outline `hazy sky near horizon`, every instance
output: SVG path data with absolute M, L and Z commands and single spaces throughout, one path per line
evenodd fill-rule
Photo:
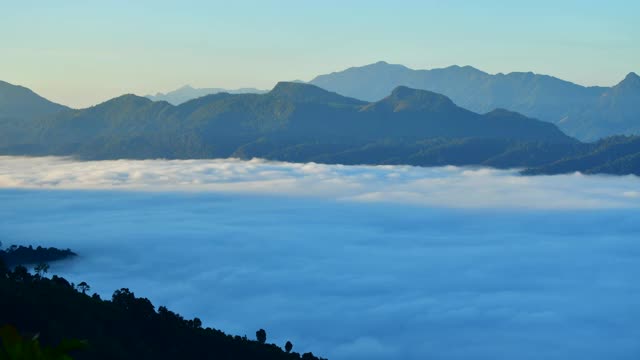
M 620 0 L 600 1 L 469 1 L 335 1 L 312 2 L 287 0 L 187 1 L 142 0 L 138 1 L 6 1 L 2 3 L 0 27 L 3 54 L 0 58 L 0 79 L 27 87 L 52 100 L 75 107 L 89 106 L 124 93 L 144 94 L 169 91 L 186 84 L 198 87 L 253 87 L 269 89 L 279 80 L 309 80 L 317 75 L 383 60 L 416 68 L 445 67 L 451 65 L 471 65 L 488 72 L 531 71 L 548 74 L 586 85 L 614 85 L 630 71 L 640 72 L 640 28 L 637 24 L 640 3 Z

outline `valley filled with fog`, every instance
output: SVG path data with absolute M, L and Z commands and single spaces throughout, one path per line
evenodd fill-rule
M 512 170 L 449 167 L 423 168 L 404 166 L 351 166 L 231 160 L 126 160 L 81 162 L 65 158 L 0 157 L 0 240 L 4 244 L 69 247 L 80 255 L 77 259 L 52 264 L 51 271 L 77 283 L 84 280 L 105 299 L 117 288 L 127 287 L 157 305 L 164 305 L 188 318 L 199 317 L 205 325 L 252 338 L 258 328 L 267 329 L 268 341 L 282 346 L 290 339 L 298 352 L 313 351 L 330 359 L 467 359 L 471 353 L 477 359 L 636 359 L 640 353 L 640 285 L 636 275 L 640 270 L 640 179 L 633 176 L 618 177 L 573 175 L 525 177 Z

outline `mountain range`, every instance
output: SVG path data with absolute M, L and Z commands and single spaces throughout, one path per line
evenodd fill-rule
M 145 97 L 153 101 L 166 101 L 174 105 L 178 105 L 193 99 L 208 95 L 220 93 L 242 94 L 243 93 L 264 93 L 268 91 L 252 88 L 248 88 L 232 89 L 232 90 L 220 88 L 194 88 L 189 85 L 186 85 L 175 90 L 165 93 L 156 92 L 156 95 L 146 95 Z
M 640 76 L 631 72 L 618 84 L 612 87 L 585 87 L 550 76 L 535 74 L 531 72 L 517 72 L 493 75 L 469 66 L 453 66 L 441 69 L 425 70 L 416 70 L 400 65 L 379 62 L 365 66 L 354 67 L 341 71 L 315 77 L 310 83 L 340 94 L 368 101 L 377 101 L 398 85 L 437 92 L 447 96 L 460 106 L 482 114 L 500 107 L 558 125 L 566 133 L 581 140 L 590 141 L 613 135 L 627 135 L 640 134 Z
M 427 138 L 484 138 L 561 143 L 575 142 L 551 124 L 531 119 L 502 109 L 482 115 L 457 107 L 448 97 L 427 91 L 398 87 L 382 100 L 370 103 L 342 96 L 308 84 L 280 82 L 267 94 L 235 94 L 221 93 L 202 97 L 177 106 L 133 95 L 124 95 L 95 106 L 83 110 L 64 109 L 49 116 L 40 116 L 20 122 L 9 131 L 13 136 L 3 138 L 5 147 L 31 147 L 37 152 L 80 153 L 91 157 L 138 156 L 165 157 L 222 157 L 235 156 L 237 151 L 247 151 L 258 145 L 264 146 L 266 140 L 277 143 L 277 147 L 305 144 L 331 144 L 335 146 L 351 146 L 386 140 L 418 141 Z
M 26 87 L 14 85 L 0 80 L 0 117 L 9 118 L 27 118 L 55 113 L 62 110 L 68 109 L 68 107 L 52 102 L 42 97 Z
M 583 143 L 566 135 L 554 125 L 503 109 L 497 109 L 482 115 L 458 106 L 446 96 L 429 91 L 399 86 L 378 101 L 368 102 L 340 95 L 309 84 L 282 81 L 266 94 L 239 94 L 219 93 L 198 98 L 176 106 L 164 101 L 151 102 L 148 98 L 127 94 L 86 109 L 71 109 L 54 104 L 34 113 L 25 110 L 23 116 L 16 116 L 15 108 L 0 108 L 0 155 L 70 155 L 85 159 L 150 158 L 261 158 L 284 161 L 353 164 L 405 164 L 421 166 L 450 165 L 478 165 L 502 168 L 526 168 L 530 174 L 546 174 L 579 171 L 589 173 L 640 174 L 640 137 L 614 137 L 594 143 Z M 0 93 L 21 93 L 18 104 L 49 104 L 44 99 L 32 92 L 4 83 L 0 87 Z

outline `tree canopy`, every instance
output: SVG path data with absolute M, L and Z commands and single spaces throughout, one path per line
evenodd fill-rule
M 260 329 L 257 341 L 250 340 L 245 337 L 229 335 L 218 329 L 205 327 L 199 318 L 186 319 L 163 306 L 156 308 L 149 299 L 137 296 L 130 289 L 124 288 L 115 291 L 110 300 L 103 300 L 97 294 L 89 295 L 90 285 L 83 281 L 75 286 L 65 279 L 54 274 L 51 278 L 31 274 L 25 266 L 17 265 L 12 271 L 3 266 L 0 259 L 0 298 L 2 302 L 0 309 L 0 325 L 10 325 L 24 334 L 38 334 L 38 344 L 51 349 L 69 339 L 79 339 L 87 342 L 87 348 L 72 355 L 77 359 L 105 360 L 122 359 L 148 360 L 179 359 L 235 359 L 294 360 L 303 358 L 313 360 L 320 359 L 312 355 L 288 352 L 273 344 L 266 344 L 266 330 Z M 68 358 L 41 358 L 47 360 Z

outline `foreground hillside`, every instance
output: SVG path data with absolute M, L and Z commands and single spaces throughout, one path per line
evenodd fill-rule
M 39 340 L 45 345 L 54 345 L 68 339 L 85 340 L 88 344 L 87 348 L 73 354 L 74 359 L 129 359 L 133 360 L 188 359 L 275 359 L 290 360 L 300 359 L 311 360 L 318 359 L 310 353 L 301 354 L 284 350 L 275 345 L 266 343 L 266 331 L 257 331 L 258 341 L 253 341 L 244 337 L 228 335 L 219 330 L 204 327 L 199 319 L 186 320 L 162 306 L 156 309 L 148 299 L 136 297 L 133 292 L 123 289 L 116 291 L 110 300 L 101 300 L 98 295 L 89 296 L 90 286 L 83 282 L 76 286 L 55 275 L 50 279 L 29 273 L 26 268 L 19 266 L 10 272 L 0 258 L 0 326 L 11 325 L 24 334 L 39 334 Z
M 502 168 L 531 168 L 533 173 L 583 172 L 625 174 L 638 174 L 640 170 L 631 159 L 640 153 L 638 138 L 612 138 L 593 144 L 582 143 L 565 135 L 554 125 L 502 109 L 480 114 L 459 107 L 447 97 L 433 92 L 400 86 L 383 99 L 370 103 L 339 95 L 312 85 L 296 83 L 280 83 L 267 94 L 236 94 L 220 93 L 199 98 L 177 106 L 132 95 L 125 95 L 90 108 L 79 110 L 63 109 L 53 114 L 21 118 L 0 118 L 0 154 L 15 155 L 69 155 L 84 159 L 215 158 L 259 158 L 295 162 L 313 162 L 351 164 L 406 164 L 420 166 L 459 165 L 475 165 Z M 604 152 L 608 156 L 590 156 L 594 152 Z M 572 160 L 571 166 L 557 165 Z

